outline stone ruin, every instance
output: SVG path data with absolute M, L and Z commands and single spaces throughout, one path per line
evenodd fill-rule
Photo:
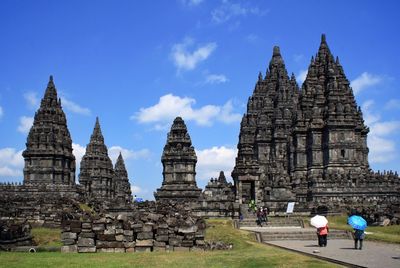
M 20 222 L 13 220 L 0 220 L 0 251 L 8 251 L 16 247 L 23 246 L 29 246 L 33 245 L 31 233 L 31 228 L 30 224 L 25 221 Z
M 70 215 L 63 221 L 62 228 L 62 241 L 64 245 L 61 252 L 127 252 L 160 251 L 181 251 L 206 250 L 206 245 L 204 238 L 206 225 L 203 218 L 193 216 L 187 206 L 183 202 L 165 201 L 149 202 L 137 204 L 137 209 L 127 215 L 122 214 L 115 216 L 107 214 L 93 215 L 84 215 L 75 219 Z

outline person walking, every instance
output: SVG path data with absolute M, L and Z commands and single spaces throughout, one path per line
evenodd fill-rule
M 317 228 L 318 244 L 321 247 L 326 247 L 327 245 L 327 237 L 329 230 L 328 224 L 323 227 Z
M 365 234 L 364 230 L 356 229 L 354 229 L 354 242 L 355 240 L 354 248 L 357 249 L 362 250 L 363 243 L 364 237 L 365 239 Z M 359 248 L 358 245 L 358 240 L 359 242 Z

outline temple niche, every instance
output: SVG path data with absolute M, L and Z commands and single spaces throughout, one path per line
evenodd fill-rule
M 181 117 L 177 117 L 173 122 L 171 129 L 167 136 L 167 141 L 163 151 L 161 160 L 163 165 L 163 179 L 162 186 L 154 194 L 156 200 L 161 200 L 165 199 L 174 200 L 189 200 L 193 201 L 198 199 L 202 190 L 197 187 L 195 177 L 196 173 L 195 170 L 197 161 L 197 157 L 184 121 Z
M 391 200 L 390 204 L 399 203 L 399 189 L 400 183 L 397 174 L 389 171 L 390 177 L 375 173 L 369 168 L 367 140 L 368 128 L 364 123 L 361 109 L 357 104 L 348 80 L 339 61 L 338 57 L 334 58 L 327 44 L 325 35 L 322 35 L 320 46 L 316 55 L 311 59 L 306 79 L 300 89 L 297 84 L 294 75 L 289 76 L 278 47 L 274 47 L 273 55 L 265 76 L 259 74 L 253 94 L 248 100 L 247 111 L 241 123 L 236 163 L 232 173 L 236 195 L 236 201 L 240 204 L 247 203 L 252 200 L 278 211 L 284 210 L 288 201 L 294 201 L 298 210 L 309 211 L 324 205 L 337 212 L 353 206 L 368 206 L 368 201 L 377 200 Z M 366 201 L 361 204 L 358 202 L 361 195 Z M 375 177 L 380 177 L 381 184 L 376 182 Z

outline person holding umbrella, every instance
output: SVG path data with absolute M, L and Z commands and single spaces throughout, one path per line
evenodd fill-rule
M 352 226 L 354 230 L 354 238 L 355 244 L 354 246 L 356 250 L 357 248 L 360 250 L 361 250 L 363 245 L 363 241 L 365 237 L 365 232 L 364 232 L 367 226 L 367 221 L 360 216 L 354 215 L 348 218 L 348 224 Z M 358 241 L 360 242 L 358 248 Z
M 312 218 L 311 219 L 310 224 L 315 227 L 317 228 L 318 244 L 321 247 L 326 247 L 327 245 L 327 237 L 329 230 L 328 224 L 328 220 L 323 216 L 317 215 Z

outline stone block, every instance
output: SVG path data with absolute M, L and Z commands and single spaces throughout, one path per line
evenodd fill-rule
M 181 244 L 183 247 L 193 247 L 194 243 L 193 240 L 183 240 Z
M 178 232 L 181 233 L 185 234 L 190 233 L 196 233 L 198 231 L 198 227 L 195 225 L 188 227 L 182 227 L 178 229 Z
M 95 253 L 96 251 L 96 247 L 82 247 L 78 246 L 78 252 L 81 253 Z
M 158 228 L 157 231 L 157 235 L 168 235 L 169 234 L 169 230 L 165 228 Z
M 76 244 L 76 240 L 74 239 L 63 239 L 62 241 L 63 245 L 67 246 L 71 245 L 75 245 Z
M 78 247 L 94 247 L 95 245 L 94 239 L 90 238 L 85 238 L 79 237 L 78 240 L 78 244 L 77 242 Z
M 183 240 L 178 238 L 174 237 L 176 238 L 169 238 L 169 241 L 168 242 L 170 246 L 175 246 L 173 247 L 177 246 L 180 246 L 182 241 Z
M 61 252 L 64 253 L 74 253 L 78 252 L 78 248 L 77 245 L 69 245 L 67 246 L 62 246 L 61 248 Z
M 105 229 L 104 232 L 105 235 L 115 235 L 116 234 L 116 230 L 114 229 Z
M 137 234 L 137 239 L 142 240 L 148 239 L 152 239 L 153 237 L 153 232 L 141 232 Z
M 131 253 L 135 252 L 135 248 L 133 247 L 131 248 L 126 248 L 126 253 Z
M 143 246 L 137 247 L 139 246 L 135 247 L 135 252 L 150 252 L 152 251 L 152 247 Z
M 115 229 L 115 234 L 120 235 L 118 234 L 123 234 L 124 232 L 124 230 L 122 229 Z
M 124 235 L 122 234 L 118 234 L 120 235 L 116 235 L 115 238 L 116 241 L 124 241 Z
M 164 247 L 165 249 L 166 243 L 165 242 L 155 241 L 154 242 L 154 247 Z
M 115 253 L 125 253 L 125 248 L 115 248 Z
M 101 248 L 97 249 L 97 252 L 104 253 L 112 253 L 116 252 L 114 250 L 114 248 Z
M 95 238 L 95 233 L 91 232 L 83 232 L 79 234 L 79 237 L 86 238 Z
M 97 223 L 99 224 L 93 224 L 93 228 L 92 226 L 93 231 L 100 231 L 105 230 L 105 225 L 101 223 Z
M 153 240 L 151 239 L 147 239 L 145 240 L 136 240 L 136 247 L 149 247 L 153 246 Z
M 134 241 L 134 237 L 132 236 L 128 236 L 124 235 L 124 242 L 130 242 Z
M 97 236 L 98 240 L 109 241 L 116 241 L 115 235 L 109 234 L 98 234 Z
M 153 225 L 151 224 L 146 223 L 142 228 L 142 232 L 152 232 L 153 228 Z
M 168 242 L 169 240 L 169 236 L 167 235 L 157 235 L 156 238 L 157 241 L 164 242 Z
M 77 233 L 67 232 L 63 232 L 61 235 L 61 239 L 63 240 L 70 239 L 77 239 Z
M 82 223 L 82 229 L 91 229 L 92 227 L 92 223 L 87 222 L 83 222 L 85 223 Z
M 125 245 L 121 242 L 115 241 L 96 241 L 96 246 L 99 248 L 123 248 L 124 246 Z
M 75 233 L 79 233 L 83 230 L 79 227 L 78 229 L 78 227 L 74 228 L 76 227 L 72 228 L 71 226 L 71 232 Z
M 133 236 L 133 230 L 124 230 L 123 233 L 125 236 Z
M 134 242 L 124 242 L 123 244 L 125 248 L 134 248 L 136 245 L 136 243 Z

